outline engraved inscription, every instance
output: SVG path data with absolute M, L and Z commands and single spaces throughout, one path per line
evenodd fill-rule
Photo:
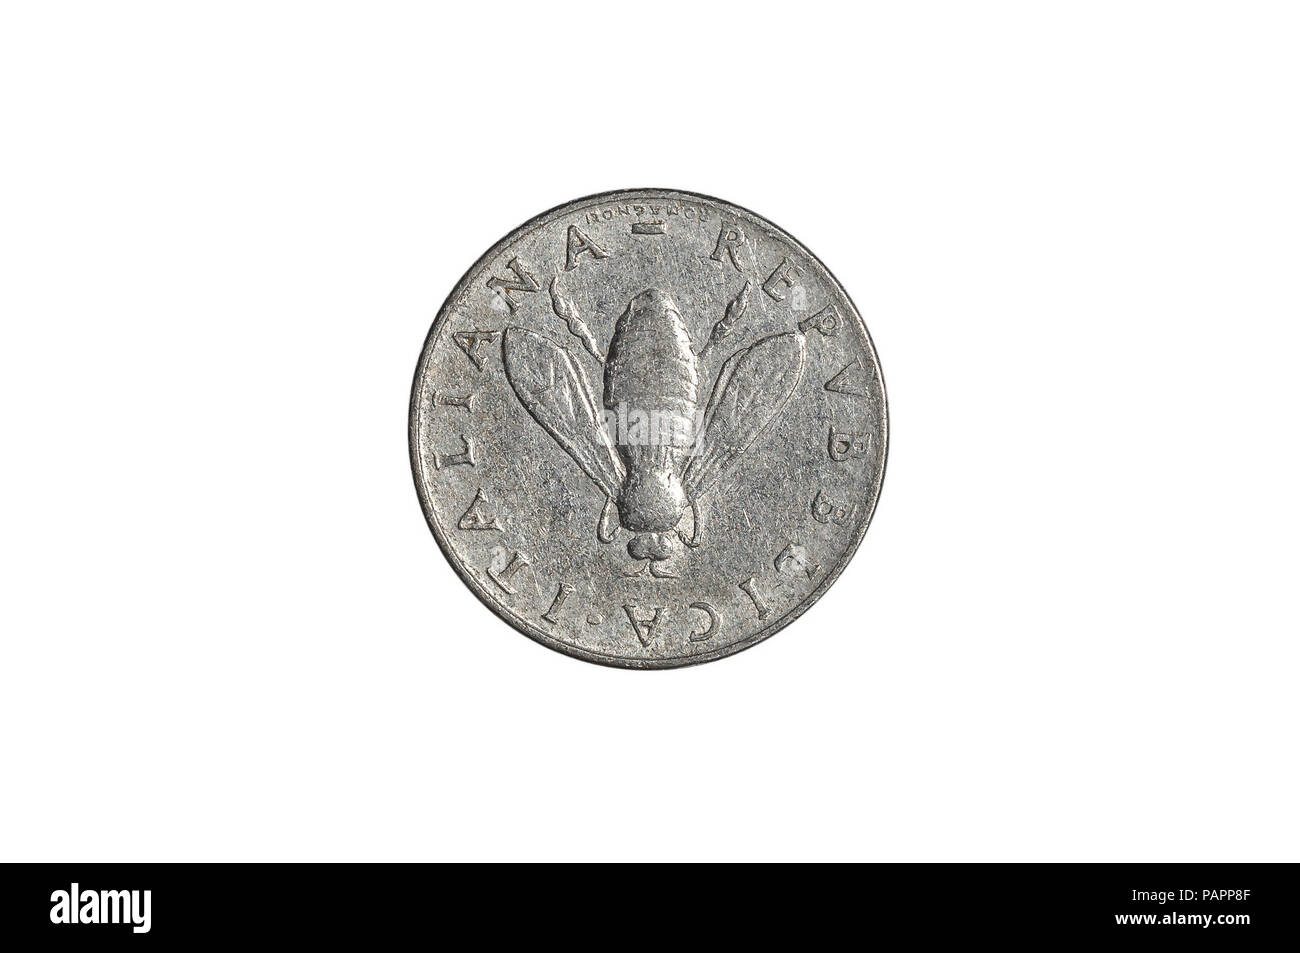
M 635 603 L 624 604 L 626 615 L 635 632 L 637 637 L 643 648 L 648 648 L 662 612 L 662 607 L 654 607 L 653 615 L 648 618 L 638 618 L 635 613 L 638 607 Z
M 772 299 L 779 302 L 785 299 L 783 288 L 792 288 L 795 284 L 795 277 L 802 272 L 787 258 L 783 258 L 779 265 L 772 272 L 762 286 L 763 291 Z
M 744 245 L 746 240 L 744 232 L 740 226 L 735 224 L 725 224 L 721 227 L 715 247 L 710 257 L 713 262 L 724 263 L 724 253 L 738 271 L 744 271 L 737 255 L 737 250 Z
M 494 570 L 491 565 L 486 568 L 486 572 L 493 582 L 504 592 L 511 595 L 516 594 L 516 590 L 510 585 L 510 580 L 521 570 L 531 565 L 530 559 L 520 551 L 514 551 L 506 566 L 500 571 Z
M 842 393 L 853 396 L 867 397 L 867 379 L 858 359 L 856 357 L 824 384 L 824 389 L 828 391 Z
M 589 254 L 593 259 L 598 260 L 608 257 L 606 252 L 576 225 L 570 225 L 567 232 L 566 245 L 566 261 L 564 271 L 572 271 L 580 265 L 579 256 Z
M 434 453 L 434 461 L 435 469 L 440 470 L 450 466 L 463 465 L 475 466 L 472 438 L 465 435 L 461 435 L 463 447 L 461 453 L 449 454 Z
M 871 443 L 871 435 L 866 433 L 836 431 L 832 425 L 829 432 L 828 443 L 828 452 L 832 460 L 839 462 L 864 457 L 870 449 Z
M 856 503 L 851 505 L 837 504 L 828 499 L 823 492 L 819 490 L 813 500 L 811 506 L 811 511 L 814 519 L 823 524 L 830 523 L 837 525 L 845 525 L 853 522 L 856 514 L 857 507 Z
M 811 329 L 815 329 L 823 335 L 828 337 L 835 336 L 839 331 L 843 323 L 837 308 L 833 305 L 829 305 L 820 311 L 799 323 L 798 328 L 806 333 Z
M 475 531 L 492 530 L 501 530 L 496 518 L 488 510 L 488 504 L 481 488 L 479 488 L 467 510 L 457 522 L 458 529 Z
M 820 567 L 811 561 L 810 554 L 806 548 L 791 541 L 776 557 L 774 561 L 774 567 L 777 571 L 787 575 L 805 574 L 808 578 L 812 578 Z
M 512 315 L 518 310 L 519 304 L 513 295 L 517 293 L 530 293 L 540 291 L 540 286 L 535 278 L 526 269 L 517 258 L 512 258 L 506 265 L 515 276 L 513 279 L 493 276 L 486 281 L 487 287 L 498 294 L 498 300 L 504 303 Z
M 688 638 L 690 642 L 695 643 L 706 641 L 712 638 L 713 634 L 719 623 L 719 616 L 714 606 L 707 602 L 695 602 L 690 604 L 690 608 L 702 611 L 707 614 L 709 621 L 706 629 L 691 632 Z
M 541 618 L 549 623 L 554 624 L 558 622 L 558 614 L 565 601 L 574 590 L 573 586 L 561 581 L 558 590 L 550 606 L 545 614 Z
M 707 222 L 712 217 L 708 209 L 691 205 L 650 203 L 646 204 L 633 203 L 610 205 L 594 211 L 587 211 L 583 220 L 587 225 L 613 221 L 619 218 L 633 218 L 648 215 L 656 216 L 679 217 L 689 221 Z
M 460 407 L 468 413 L 473 413 L 475 399 L 477 395 L 473 393 L 461 396 L 446 394 L 439 394 L 435 392 L 434 399 L 434 404 L 442 406 L 453 406 Z
M 484 365 L 485 355 L 479 348 L 495 340 L 497 332 L 493 331 L 474 330 L 465 332 L 458 332 L 452 335 L 453 342 L 462 350 L 477 369 L 481 370 Z
M 769 611 L 768 607 L 762 602 L 755 589 L 756 578 L 752 577 L 738 584 L 739 588 L 751 599 L 757 612 L 758 618 L 763 619 L 767 618 Z

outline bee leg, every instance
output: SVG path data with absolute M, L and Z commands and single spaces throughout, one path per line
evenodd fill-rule
M 692 548 L 696 547 L 701 543 L 699 538 L 701 526 L 700 521 L 700 517 L 698 505 L 693 497 L 688 497 L 689 506 L 692 516 L 692 524 L 691 533 L 689 537 L 679 529 L 676 531 L 678 536 L 685 545 Z
M 651 564 L 647 563 L 634 570 L 629 572 L 623 572 L 622 577 L 627 578 L 638 577 L 644 575 L 647 567 Z M 653 572 L 652 567 L 651 570 Z
M 596 532 L 598 541 L 602 543 L 609 543 L 614 540 L 618 525 L 617 520 L 618 514 L 615 500 L 611 497 L 607 497 L 597 525 Z
M 679 578 L 678 574 L 666 570 L 662 571 L 658 568 L 663 561 L 650 561 L 649 568 L 650 574 L 657 578 Z

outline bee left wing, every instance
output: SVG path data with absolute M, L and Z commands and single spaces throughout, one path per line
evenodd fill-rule
M 503 361 L 507 378 L 524 408 L 556 441 L 609 498 L 615 498 L 625 479 L 625 469 L 604 426 L 585 376 L 566 350 L 545 337 L 519 327 L 507 327 L 503 337 Z
M 752 446 L 781 413 L 801 379 L 806 359 L 804 336 L 796 331 L 766 337 L 732 355 L 720 370 L 705 413 L 702 438 L 683 476 L 684 487 L 692 498 L 705 491 Z

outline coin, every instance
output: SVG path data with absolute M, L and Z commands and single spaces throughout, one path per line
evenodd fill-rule
M 670 668 L 718 659 L 754 645 L 798 618 L 835 581 L 861 542 L 879 497 L 887 450 L 887 406 L 879 362 L 864 323 L 845 291 L 823 264 L 789 234 L 752 212 L 715 198 L 674 190 L 615 191 L 579 199 L 543 213 L 506 236 L 472 266 L 438 313 L 419 359 L 410 403 L 410 453 L 419 500 L 440 548 L 465 583 L 501 620 L 552 649 L 592 662 L 631 668 Z

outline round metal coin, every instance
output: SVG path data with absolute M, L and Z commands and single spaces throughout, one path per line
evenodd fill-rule
M 725 201 L 682 191 L 647 189 L 606 193 L 570 202 L 534 218 L 505 237 L 474 264 L 443 305 L 428 336 L 416 372 L 410 407 L 410 449 L 415 482 L 427 521 L 447 558 L 470 589 L 503 620 L 549 648 L 589 661 L 631 668 L 667 668 L 714 660 L 753 645 L 789 624 L 818 599 L 843 570 L 865 533 L 879 495 L 887 450 L 887 401 L 877 356 L 860 315 L 837 280 L 804 246 L 767 220 Z

